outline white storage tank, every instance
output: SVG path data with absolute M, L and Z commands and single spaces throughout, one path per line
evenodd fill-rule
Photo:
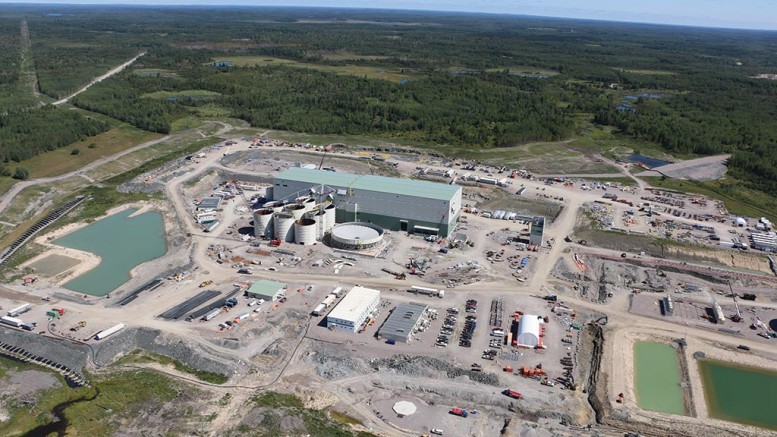
M 315 208 L 316 204 L 316 200 L 313 198 L 306 198 L 304 201 L 300 202 L 304 207 L 304 211 L 306 212 L 310 211 Z
M 326 220 L 324 228 L 325 233 L 331 232 L 332 228 L 335 226 L 336 214 L 336 206 L 333 204 L 329 204 L 325 209 L 325 216 Z
M 273 234 L 273 210 L 268 208 L 263 208 L 254 211 L 253 215 L 254 223 L 254 236 L 257 238 L 271 238 Z
M 284 207 L 284 212 L 291 214 L 295 220 L 301 219 L 305 212 L 304 205 L 300 204 L 291 204 Z
M 294 218 L 291 214 L 285 213 L 276 213 L 273 217 L 273 227 L 275 238 L 282 241 L 289 242 L 294 242 Z
M 273 212 L 281 212 L 283 208 L 283 204 L 281 202 L 275 201 L 270 201 L 272 202 L 268 202 L 263 205 L 263 208 L 268 208 L 273 210 Z
M 317 239 L 322 239 L 326 233 L 326 216 L 324 210 L 319 210 L 312 218 L 316 221 Z
M 298 244 L 307 245 L 311 245 L 315 244 L 317 238 L 316 225 L 316 221 L 312 219 L 300 219 L 295 222 L 294 229 L 295 242 Z

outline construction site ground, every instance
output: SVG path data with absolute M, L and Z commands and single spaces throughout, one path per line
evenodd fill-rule
M 585 205 L 606 203 L 599 218 L 611 217 L 640 232 L 646 247 L 656 239 L 642 216 L 625 224 L 623 220 L 635 206 L 602 200 L 602 194 L 614 192 L 635 205 L 654 195 L 642 183 L 630 188 L 581 182 L 572 184 L 517 177 L 503 187 L 469 190 L 471 208 L 521 208 L 522 199 L 529 199 L 525 211 L 547 210 L 555 215 L 545 227 L 545 244 L 535 251 L 518 246 L 528 230 L 526 222 L 490 219 L 475 213 L 464 213 L 459 229 L 474 243 L 440 251 L 444 244 L 399 232 L 387 232 L 385 248 L 368 256 L 338 251 L 320 242 L 309 247 L 285 243 L 273 248 L 264 240 L 253 240 L 250 207 L 241 196 L 224 202 L 217 214 L 222 224 L 209 234 L 193 218 L 195 203 L 227 179 L 267 182 L 276 171 L 301 163 L 336 167 L 337 171 L 411 176 L 423 168 L 463 171 L 451 161 L 419 154 L 337 150 L 327 153 L 277 142 L 271 147 L 254 147 L 252 138 L 233 138 L 234 145 L 220 143 L 190 160 L 182 159 L 137 178 L 126 187 L 162 193 L 165 198 L 142 206 L 164 212 L 169 251 L 164 257 L 136 268 L 132 279 L 105 298 L 83 296 L 60 287 L 66 273 L 80 267 L 25 273 L 38 279 L 24 286 L 20 280 L 0 288 L 0 305 L 5 311 L 27 301 L 34 308 L 19 317 L 36 324 L 35 334 L 47 339 L 67 339 L 92 351 L 85 369 L 106 372 L 105 365 L 139 348 L 175 358 L 190 366 L 227 375 L 230 381 L 223 386 L 185 379 L 215 396 L 231 393 L 226 406 L 212 408 L 222 413 L 206 427 L 211 435 L 232 431 L 247 416 L 249 400 L 258 391 L 268 389 L 299 394 L 307 405 L 336 408 L 360 420 L 362 428 L 380 435 L 420 435 L 439 427 L 452 436 L 529 435 L 623 435 L 624 430 L 638 430 L 646 435 L 714 435 L 726 426 L 699 415 L 672 422 L 672 415 L 647 414 L 661 419 L 652 431 L 636 416 L 644 414 L 631 398 L 620 408 L 613 393 L 629 392 L 631 365 L 618 360 L 631 350 L 618 337 L 635 330 L 652 331 L 664 341 L 682 337 L 689 339 L 689 348 L 721 349 L 733 357 L 738 344 L 752 348 L 746 356 L 770 358 L 774 341 L 755 336 L 749 328 L 753 312 L 766 324 L 777 316 L 773 287 L 777 279 L 758 262 L 738 264 L 735 268 L 714 261 L 675 260 L 656 243 L 652 252 L 620 241 L 608 246 L 595 239 L 580 243 Z M 336 286 L 348 290 L 356 284 L 382 291 L 379 315 L 361 334 L 330 331 L 312 311 Z M 480 357 L 490 341 L 489 311 L 492 300 L 502 300 L 502 327 L 508 329 L 514 310 L 549 317 L 542 350 L 516 349 L 505 345 L 494 362 Z M 681 303 L 675 317 L 662 316 L 654 302 L 665 294 L 703 306 L 707 297 L 717 297 L 727 317 L 735 311 L 723 277 L 727 277 L 734 293 L 756 292 L 757 303 L 740 303 L 744 322 L 723 324 L 743 333 L 722 332 Z M 438 311 L 439 317 L 409 342 L 390 344 L 374 336 L 397 303 L 419 301 Z M 221 293 L 209 303 L 235 293 L 239 304 L 209 321 L 164 319 L 159 315 L 209 289 Z M 551 379 L 562 375 L 562 359 L 570 354 L 577 390 L 541 385 L 539 381 L 502 371 L 540 365 Z M 286 300 L 250 306 L 241 292 L 248 284 L 262 278 L 287 283 Z M 470 349 L 457 344 L 467 299 L 478 300 L 477 325 Z M 675 223 L 696 224 L 700 215 L 717 215 L 717 205 L 687 198 L 684 215 L 672 216 Z M 447 347 L 434 346 L 447 308 L 459 308 L 459 319 Z M 552 292 L 572 310 L 583 331 L 569 330 L 573 320 L 552 314 L 546 296 Z M 118 305 L 121 299 L 156 277 L 162 279 L 161 287 L 140 293 L 130 304 Z M 399 400 L 413 401 L 419 411 L 402 419 L 390 410 Z M 445 290 L 444 298 L 420 296 L 406 292 L 413 284 Z M 94 340 L 95 333 L 121 322 L 128 328 L 104 340 Z M 741 231 L 722 219 L 706 221 L 719 234 Z M 758 428 L 730 425 L 740 436 L 763 435 Z M 447 414 L 452 406 L 478 411 L 467 418 Z M 694 405 L 703 404 L 699 383 L 691 380 Z M 246 312 L 249 316 L 228 330 L 219 325 Z M 674 290 L 691 283 L 702 291 L 680 295 Z M 501 394 L 507 387 L 524 394 L 518 401 Z M 498 175 L 500 169 L 479 167 L 470 173 Z M 64 315 L 50 319 L 44 313 L 53 308 L 64 309 Z M 155 370 L 180 379 L 180 372 L 157 366 Z M 498 204 L 486 193 L 501 188 Z M 520 196 L 514 194 L 522 184 L 527 190 Z M 474 362 L 482 366 L 482 371 L 472 371 Z M 605 404 L 590 400 L 599 395 Z M 621 166 L 624 177 L 633 177 Z M 251 273 L 237 273 L 248 266 Z

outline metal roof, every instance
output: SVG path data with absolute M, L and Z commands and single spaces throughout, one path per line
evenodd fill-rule
M 400 303 L 394 310 L 381 327 L 378 334 L 381 336 L 386 336 L 391 335 L 395 336 L 408 337 L 417 324 L 427 307 L 425 304 L 414 302 Z
M 260 280 L 253 283 L 247 292 L 254 294 L 264 296 L 270 296 L 275 297 L 277 293 L 286 287 L 286 284 L 279 282 L 268 280 Z
M 310 183 L 311 185 L 322 184 L 337 188 L 350 188 L 354 190 L 366 190 L 378 192 L 446 201 L 451 200 L 457 192 L 461 190 L 460 186 L 425 181 L 368 175 L 362 175 L 292 167 L 276 175 L 275 179 L 283 179 Z
M 379 299 L 380 291 L 359 286 L 354 286 L 327 316 L 329 318 L 351 321 L 355 323 L 364 313 L 375 300 Z
M 220 204 L 222 199 L 218 197 L 204 197 L 200 202 L 197 207 L 200 209 L 217 209 Z

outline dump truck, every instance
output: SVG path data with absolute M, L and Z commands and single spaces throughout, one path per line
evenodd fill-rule
M 466 418 L 470 414 L 465 410 L 457 407 L 453 407 L 449 412 L 450 414 L 455 415 Z
M 506 389 L 501 393 L 511 398 L 515 399 L 519 399 L 522 397 L 521 393 L 515 391 L 510 389 Z

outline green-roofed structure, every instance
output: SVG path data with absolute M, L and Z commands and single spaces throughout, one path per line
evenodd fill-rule
M 292 202 L 298 197 L 309 195 L 313 189 L 320 194 L 322 187 L 333 196 L 336 207 L 336 222 L 369 222 L 390 230 L 439 235 L 446 237 L 452 233 L 460 217 L 462 201 L 462 190 L 460 186 L 416 180 L 367 175 L 361 175 L 293 167 L 281 172 L 274 177 L 273 200 L 285 200 Z

